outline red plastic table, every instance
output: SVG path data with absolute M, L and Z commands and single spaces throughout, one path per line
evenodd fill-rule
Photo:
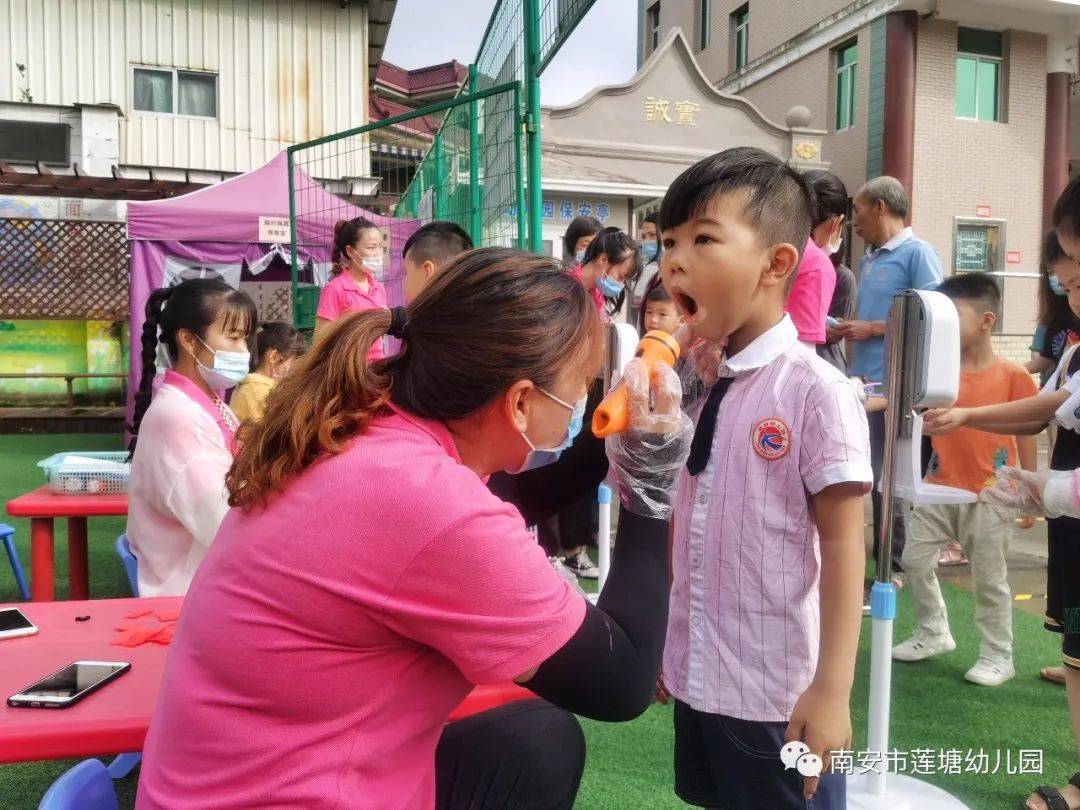
M 88 756 L 141 751 L 154 708 L 168 647 L 153 643 L 130 648 L 109 645 L 117 625 L 135 609 L 176 610 L 182 601 L 180 597 L 27 603 L 0 607 L 20 607 L 39 629 L 39 634 L 0 642 L 0 763 Z M 69 709 L 57 710 L 10 708 L 5 699 L 28 685 L 76 660 L 131 661 L 131 671 Z M 448 718 L 455 720 L 510 702 L 533 697 L 532 693 L 513 683 L 476 687 Z M 89 621 L 75 622 L 75 616 L 90 616 Z
M 87 518 L 93 516 L 114 516 L 127 515 L 128 499 L 126 494 L 55 494 L 44 485 L 7 502 L 7 511 L 10 516 L 31 518 L 31 592 L 33 601 L 51 601 L 55 598 L 54 567 L 54 519 L 67 517 L 68 521 L 68 542 L 70 598 L 74 600 L 87 599 L 89 595 L 88 574 Z

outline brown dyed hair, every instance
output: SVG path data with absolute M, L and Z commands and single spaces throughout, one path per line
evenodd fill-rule
M 419 416 L 444 422 L 473 415 L 515 382 L 526 379 L 548 390 L 567 363 L 599 355 L 602 325 L 585 289 L 552 259 L 503 248 L 486 248 L 463 253 L 444 268 L 409 306 L 402 353 L 370 363 L 365 359 L 373 343 L 387 333 L 392 318 L 388 310 L 370 310 L 351 314 L 335 322 L 287 378 L 272 389 L 262 421 L 242 427 L 241 448 L 226 478 L 230 505 L 245 508 L 258 506 L 321 456 L 343 452 L 351 438 L 363 434 L 370 422 L 389 402 Z

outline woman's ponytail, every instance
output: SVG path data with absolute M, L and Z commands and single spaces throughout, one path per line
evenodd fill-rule
M 172 291 L 172 286 L 155 290 L 148 298 L 145 309 L 145 320 L 142 331 L 141 342 L 141 373 L 139 386 L 134 398 L 134 406 L 132 422 L 128 427 L 131 437 L 128 448 L 129 454 L 134 452 L 142 419 L 151 401 L 153 380 L 156 373 L 157 350 L 159 342 L 158 331 L 161 312 Z
M 286 378 L 273 388 L 267 400 L 265 414 L 261 421 L 244 423 L 239 438 L 240 450 L 226 478 L 230 506 L 247 507 L 264 504 L 266 497 L 325 453 L 340 453 L 350 438 L 364 431 L 377 412 L 389 402 L 392 379 L 391 369 L 408 354 L 408 342 L 402 354 L 372 363 L 366 359 L 372 346 L 390 331 L 393 320 L 403 316 L 382 308 L 353 313 L 334 322 Z

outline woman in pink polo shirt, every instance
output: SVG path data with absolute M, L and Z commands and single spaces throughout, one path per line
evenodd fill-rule
M 256 308 L 249 297 L 220 280 L 195 279 L 153 292 L 147 302 L 142 339 L 142 378 L 135 398 L 130 449 L 133 453 L 129 495 L 127 538 L 138 561 L 139 596 L 184 595 L 228 508 L 225 476 L 232 462 L 237 418 L 222 399 L 223 391 L 236 385 L 249 372 L 249 340 L 256 327 Z M 166 348 L 171 365 L 156 393 L 152 393 L 159 343 Z
M 601 231 L 587 246 L 581 263 L 570 268 L 566 271 L 581 283 L 585 290 L 589 293 L 598 312 L 605 319 L 619 310 L 625 297 L 625 283 L 628 278 L 636 278 L 642 271 L 642 257 L 637 244 L 629 235 L 614 227 L 609 227 Z
M 449 264 L 407 308 L 352 314 L 329 332 L 270 395 L 265 418 L 250 430 L 228 478 L 232 506 L 187 596 L 146 743 L 138 808 L 290 808 L 571 807 L 584 765 L 584 740 L 571 712 L 609 721 L 630 720 L 648 707 L 659 669 L 667 601 L 667 524 L 674 476 L 689 452 L 691 425 L 681 411 L 678 378 L 666 367 L 650 378 L 640 359 L 626 369 L 632 427 L 607 444 L 621 500 L 618 553 L 597 606 L 580 597 L 550 565 L 517 511 L 485 488 L 489 474 L 533 468 L 536 455 L 568 446 L 579 426 L 588 381 L 595 375 L 601 323 L 587 294 L 553 260 L 498 247 L 466 252 Z M 446 725 L 448 715 L 474 686 L 515 680 L 543 699 L 515 703 Z M 370 345 L 387 333 L 404 341 L 401 354 L 373 363 L 364 360 Z
M 320 338 L 330 323 L 350 312 L 387 308 L 387 293 L 381 281 L 384 263 L 384 241 L 382 233 L 375 224 L 363 217 L 358 217 L 351 220 L 341 220 L 336 223 L 331 254 L 332 263 L 331 280 L 322 291 L 316 315 L 315 339 Z M 384 356 L 383 340 L 373 343 L 369 359 L 376 360 Z

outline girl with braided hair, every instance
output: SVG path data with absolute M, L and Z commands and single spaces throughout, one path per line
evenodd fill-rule
M 139 596 L 183 595 L 229 507 L 224 479 L 233 460 L 237 417 L 223 401 L 223 394 L 247 375 L 250 361 L 249 343 L 257 324 L 256 306 L 248 296 L 218 279 L 189 279 L 175 286 L 155 290 L 147 300 L 141 347 L 142 373 L 130 429 L 132 461 L 127 537 L 138 562 Z M 170 367 L 156 393 L 153 389 L 159 345 L 166 349 Z

